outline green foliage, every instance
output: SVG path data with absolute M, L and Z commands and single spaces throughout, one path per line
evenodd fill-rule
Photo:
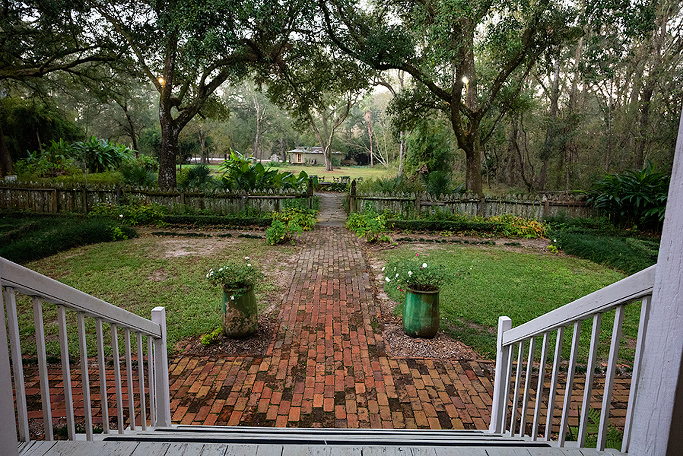
M 104 204 L 98 204 L 91 208 L 90 215 L 95 217 L 100 216 L 105 216 L 120 220 L 121 222 L 135 226 L 140 225 L 147 225 L 151 224 L 160 225 L 164 225 L 163 217 L 168 213 L 168 209 L 164 206 L 156 204 L 145 205 L 143 204 L 126 204 L 116 205 Z
M 221 266 L 215 269 L 211 268 L 205 276 L 211 284 L 215 286 L 220 286 L 225 289 L 234 290 L 242 289 L 252 287 L 258 283 L 263 277 L 263 273 L 256 267 L 251 264 L 250 256 L 240 260 L 232 259 L 228 261 Z
M 75 150 L 71 145 L 62 139 L 58 141 L 51 140 L 50 146 L 41 151 L 27 152 L 27 157 L 16 162 L 16 172 L 25 179 L 62 176 L 63 175 L 72 175 L 78 171 L 74 158 Z
M 392 178 L 379 178 L 367 179 L 357 184 L 357 191 L 362 192 L 400 193 L 419 193 L 425 190 L 421 180 L 412 181 L 404 176 L 397 176 Z
M 589 194 L 588 202 L 593 204 L 596 208 L 605 211 L 616 223 L 626 226 L 636 225 L 642 228 L 657 228 L 663 223 L 669 184 L 669 176 L 656 170 L 653 164 L 649 160 L 643 169 L 635 170 L 629 170 L 622 174 L 607 174 L 595 183 Z
M 419 124 L 414 133 L 410 135 L 408 142 L 408 152 L 406 158 L 406 164 L 407 168 L 410 173 L 415 173 L 426 167 L 429 174 L 439 170 L 445 176 L 451 169 L 454 155 L 451 149 L 451 136 L 446 128 L 437 122 L 430 122 L 424 121 Z
M 141 155 L 137 158 L 131 157 L 123 162 L 119 169 L 126 185 L 146 187 L 152 187 L 156 185 L 158 168 L 159 168 L 158 162 L 150 156 L 146 155 Z
M 86 164 L 88 171 L 93 172 L 101 172 L 117 168 L 127 159 L 133 154 L 133 151 L 124 145 L 118 144 L 92 136 L 86 141 L 73 143 L 71 146 L 74 152 L 74 156 Z
M 183 169 L 177 183 L 179 189 L 194 189 L 207 190 L 216 188 L 219 184 L 211 175 L 211 172 L 209 168 L 206 164 L 200 164 L 198 165 L 190 166 Z
M 222 174 L 221 179 L 223 187 L 233 190 L 252 191 L 257 190 L 280 189 L 294 189 L 300 191 L 305 191 L 308 184 L 308 176 L 303 170 L 297 176 L 290 172 L 279 172 L 275 169 L 266 168 L 260 163 L 253 163 L 237 151 L 231 150 L 229 158 L 221 165 Z
M 537 221 L 511 215 L 494 216 L 487 219 L 477 216 L 472 217 L 438 211 L 423 216 L 423 218 L 405 220 L 399 219 L 389 219 L 386 225 L 396 230 L 425 231 L 446 231 L 471 234 L 485 234 L 516 238 L 541 238 L 546 236 L 548 231 L 548 225 Z
M 18 263 L 24 263 L 46 257 L 62 251 L 83 245 L 132 238 L 136 236 L 136 232 L 131 228 L 109 220 L 76 216 L 30 215 L 1 214 L 0 219 L 0 232 L 4 240 L 0 250 L 0 256 Z
M 50 103 L 46 104 L 32 99 L 26 99 L 15 97 L 11 96 L 4 96 L 0 98 L 0 120 L 7 148 L 14 162 L 26 157 L 27 152 L 37 150 L 44 144 L 50 144 L 54 141 L 61 141 L 68 142 L 83 139 L 83 132 L 77 124 L 70 120 L 63 110 L 56 107 Z M 26 50 L 27 41 L 23 41 L 20 45 L 22 52 Z M 6 22 L 0 34 L 13 32 L 4 29 Z M 22 58 L 21 66 L 25 65 L 25 60 Z M 16 21 L 21 24 L 25 26 L 26 22 Z
M 426 258 L 419 259 L 419 253 L 414 257 L 389 261 L 383 269 L 385 276 L 385 287 L 393 286 L 403 292 L 406 288 L 421 291 L 438 291 L 446 277 L 446 272 L 442 265 L 427 262 Z
M 585 448 L 596 448 L 598 439 L 601 411 L 596 409 L 591 408 L 588 412 L 588 418 L 586 428 L 586 433 L 584 445 Z M 623 439 L 623 432 L 611 424 L 607 427 L 605 443 L 605 448 L 620 449 Z M 568 426 L 566 441 L 576 441 L 577 439 L 579 428 L 578 426 Z
M 304 231 L 309 231 L 315 228 L 317 211 L 310 209 L 304 209 L 291 207 L 289 208 L 284 208 L 282 211 L 273 213 L 273 220 L 279 220 L 289 225 L 289 223 L 293 223 Z
M 656 263 L 659 249 L 659 242 L 652 240 L 640 239 L 623 236 L 607 235 L 591 230 L 554 230 L 549 234 L 554 245 L 568 254 L 587 259 L 601 265 L 605 265 L 622 271 L 628 274 L 633 274 Z
M 433 197 L 438 197 L 441 195 L 446 195 L 454 192 L 460 192 L 464 191 L 464 184 L 454 188 L 449 175 L 446 171 L 438 170 L 426 174 L 422 174 L 422 179 L 424 183 L 425 191 Z
M 374 242 L 380 240 L 387 231 L 387 219 L 385 214 L 378 213 L 371 204 L 367 204 L 365 210 L 361 212 L 351 213 L 346 223 L 346 228 L 354 232 L 359 237 L 365 237 L 368 242 Z
M 210 333 L 208 333 L 202 336 L 200 339 L 202 345 L 207 346 L 215 343 L 219 340 L 221 335 L 222 335 L 223 331 L 222 327 L 219 327 L 215 329 Z
M 293 246 L 295 244 L 294 237 L 303 231 L 301 227 L 297 224 L 295 220 L 291 220 L 287 222 L 274 219 L 270 227 L 266 231 L 266 240 L 268 245 L 275 245 L 290 241 Z

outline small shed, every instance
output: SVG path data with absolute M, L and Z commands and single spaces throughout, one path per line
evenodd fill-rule
M 325 162 L 323 151 L 322 147 L 298 147 L 287 152 L 288 161 L 293 164 L 324 164 Z M 342 159 L 342 153 L 338 151 L 332 151 L 331 155 Z

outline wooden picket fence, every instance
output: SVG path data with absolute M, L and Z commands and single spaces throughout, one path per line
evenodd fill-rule
M 244 210 L 254 210 L 260 212 L 279 211 L 283 206 L 283 201 L 287 199 L 305 199 L 310 202 L 308 194 L 291 190 L 272 190 L 249 193 L 244 192 L 188 190 L 182 191 L 163 191 L 158 189 L 138 187 L 90 186 L 43 186 L 33 183 L 17 183 L 0 185 L 0 210 L 11 211 L 27 211 L 39 213 L 88 213 L 95 205 L 102 204 L 118 205 L 124 203 L 157 204 L 171 209 L 181 206 L 210 211 L 216 214 L 223 215 L 237 213 Z
M 530 219 L 541 220 L 546 217 L 562 215 L 570 217 L 589 217 L 594 214 L 593 208 L 586 204 L 585 195 L 577 195 L 564 193 L 527 195 L 523 194 L 510 194 L 502 196 L 488 196 L 479 197 L 473 194 L 465 193 L 442 195 L 435 197 L 427 194 L 403 193 L 394 194 L 386 193 L 355 193 L 353 188 L 348 197 L 348 207 L 350 212 L 358 212 L 364 210 L 368 204 L 379 212 L 387 210 L 398 216 L 407 216 L 413 214 L 422 214 L 438 212 L 463 215 L 489 217 L 509 214 Z

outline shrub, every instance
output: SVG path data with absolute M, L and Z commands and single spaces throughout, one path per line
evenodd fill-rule
M 289 208 L 284 208 L 282 211 L 273 213 L 272 216 L 273 220 L 279 220 L 287 224 L 293 222 L 304 231 L 309 231 L 315 228 L 317 211 L 310 209 L 295 208 L 291 207 Z
M 238 152 L 231 150 L 229 158 L 222 163 L 221 167 L 222 171 L 221 180 L 223 187 L 229 189 L 246 191 L 276 189 L 294 189 L 300 191 L 306 190 L 308 183 L 308 175 L 303 170 L 297 176 L 290 172 L 279 172 L 275 169 L 266 168 L 260 163 L 253 163 Z
M 659 243 L 655 241 L 642 239 L 604 235 L 584 230 L 580 232 L 570 231 L 551 231 L 551 240 L 553 244 L 568 254 L 587 259 L 596 263 L 619 269 L 627 274 L 633 274 L 656 263 L 658 254 Z
M 266 231 L 266 239 L 268 245 L 275 245 L 290 241 L 293 246 L 295 243 L 293 237 L 302 231 L 301 227 L 294 221 L 285 222 L 281 220 L 273 220 L 271 226 Z
M 149 156 L 143 155 L 137 158 L 130 158 L 123 163 L 119 169 L 126 185 L 146 187 L 151 187 L 156 185 L 157 181 L 157 175 L 159 166 L 156 160 Z
M 588 202 L 593 204 L 598 209 L 603 210 L 613 217 L 616 223 L 626 226 L 636 225 L 642 228 L 659 228 L 664 218 L 669 184 L 669 176 L 656 170 L 653 164 L 648 161 L 645 167 L 639 170 L 629 170 L 622 174 L 607 174 L 595 183 L 589 194 Z
M 221 334 L 222 336 L 223 331 L 222 327 L 219 327 L 210 333 L 203 335 L 200 339 L 202 345 L 207 346 L 217 342 L 220 338 Z
M 424 185 L 419 181 L 412 181 L 404 176 L 399 176 L 392 178 L 381 178 L 365 180 L 357 184 L 357 190 L 362 193 L 374 192 L 379 193 L 419 193 L 424 191 Z
M 385 214 L 380 214 L 369 204 L 367 204 L 365 209 L 363 212 L 351 213 L 346 224 L 346 228 L 356 233 L 357 237 L 365 237 L 368 242 L 374 242 L 381 239 L 383 234 L 387 231 L 386 224 L 387 220 Z
M 198 165 L 186 167 L 182 172 L 177 183 L 179 189 L 184 189 L 195 188 L 204 190 L 213 189 L 219 186 L 219 182 L 210 175 L 211 172 L 207 164 L 200 164 Z
M 168 211 L 167 207 L 156 204 L 145 205 L 137 204 L 124 204 L 120 205 L 104 204 L 97 204 L 90 211 L 90 216 L 105 216 L 120 220 L 120 221 L 134 226 L 150 224 L 164 224 L 163 217 Z
M 124 145 L 118 144 L 102 139 L 97 139 L 94 135 L 87 141 L 72 143 L 74 154 L 78 159 L 86 164 L 87 168 L 90 172 L 101 172 L 117 168 L 128 158 L 133 154 L 133 151 Z
M 4 242 L 0 249 L 0 256 L 18 263 L 24 263 L 36 260 L 79 246 L 102 242 L 107 242 L 135 237 L 137 233 L 131 228 L 112 221 L 99 218 L 86 218 L 78 216 L 28 216 L 20 217 L 5 215 L 1 218 L 12 217 L 12 225 L 18 227 L 6 234 L 10 242 Z
M 51 141 L 50 146 L 42 151 L 29 152 L 27 157 L 17 161 L 16 166 L 17 173 L 25 178 L 37 177 L 35 178 L 53 177 L 67 175 L 72 175 L 78 171 L 74 158 L 76 152 L 74 148 L 62 139 L 58 141 Z

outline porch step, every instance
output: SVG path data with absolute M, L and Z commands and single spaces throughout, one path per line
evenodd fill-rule
M 121 435 L 111 435 L 104 438 L 105 441 L 174 442 L 249 444 L 353 446 L 388 446 L 433 447 L 446 446 L 491 447 L 495 446 L 514 447 L 551 447 L 547 442 L 534 442 L 518 437 L 509 437 L 482 431 L 420 430 L 356 429 L 325 429 L 201 426 L 187 426 L 181 425 L 176 427 L 158 428 L 153 431 Z

